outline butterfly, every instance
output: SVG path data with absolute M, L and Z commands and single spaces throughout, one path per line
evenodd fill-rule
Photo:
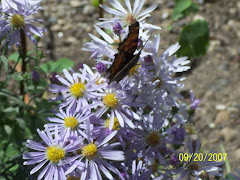
M 140 55 L 141 51 L 136 55 L 134 55 L 135 50 L 136 52 L 138 42 L 139 30 L 139 23 L 140 22 L 136 21 L 131 25 L 129 27 L 129 33 L 127 37 L 128 38 L 123 39 L 125 40 L 119 44 L 118 50 L 118 54 L 115 55 L 115 58 L 113 63 L 109 69 L 108 68 L 107 72 L 110 73 L 109 77 L 110 82 L 115 81 L 119 82 L 121 80 L 127 75 L 130 69 L 136 65 Z

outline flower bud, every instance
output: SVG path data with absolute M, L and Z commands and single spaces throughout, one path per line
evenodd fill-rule
M 173 130 L 172 133 L 174 136 L 174 141 L 181 142 L 183 142 L 185 137 L 185 129 L 183 128 L 177 128 Z
M 113 25 L 113 32 L 118 35 L 122 34 L 122 28 L 121 24 L 117 22 L 117 23 Z
M 83 63 L 79 63 L 78 68 L 78 69 L 82 69 L 83 67 Z
M 37 71 L 33 70 L 32 73 L 31 77 L 32 81 L 32 82 L 36 87 L 38 85 L 40 77 L 39 73 Z
M 57 74 L 56 73 L 52 73 L 50 79 L 49 77 L 51 84 L 59 84 L 60 83 L 58 79 L 56 77 Z
M 175 167 L 179 165 L 180 164 L 180 160 L 179 159 L 176 155 L 173 154 L 169 157 L 171 158 L 170 163 L 171 165 Z
M 144 61 L 147 63 L 152 63 L 153 61 L 153 59 L 151 55 L 148 55 L 144 57 Z
M 106 65 L 102 63 L 98 63 L 95 67 L 98 72 L 101 73 L 107 72 L 106 71 Z

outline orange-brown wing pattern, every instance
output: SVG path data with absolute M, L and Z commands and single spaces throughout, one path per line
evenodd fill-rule
M 115 55 L 115 59 L 111 67 L 106 71 L 110 73 L 109 79 L 111 81 L 117 73 L 123 69 L 131 60 L 134 56 L 134 53 L 137 48 L 138 39 L 139 31 L 139 22 L 136 21 L 136 22 L 129 27 L 129 33 L 126 39 L 121 43 L 119 45 L 118 52 L 119 50 L 118 54 Z

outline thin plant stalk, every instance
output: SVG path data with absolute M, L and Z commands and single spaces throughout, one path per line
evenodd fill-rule
M 99 18 L 103 18 L 103 10 L 100 6 L 100 4 L 103 4 L 103 0 L 99 0 Z
M 21 70 L 23 75 L 26 71 L 26 65 L 27 67 L 25 59 L 27 55 L 27 45 L 26 36 L 23 30 L 21 28 L 20 32 L 21 46 L 21 60 L 22 58 Z M 24 97 L 25 96 L 24 89 L 24 80 L 21 80 L 20 85 L 20 95 L 24 95 L 23 96 L 23 102 L 25 98 Z

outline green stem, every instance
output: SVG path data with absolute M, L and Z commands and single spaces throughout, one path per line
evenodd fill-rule
M 23 30 L 21 28 L 20 33 L 21 45 L 21 49 L 22 53 L 21 54 L 22 60 L 22 64 L 21 69 L 23 75 L 26 71 L 26 63 L 25 59 L 27 54 L 27 45 L 26 36 Z M 23 102 L 24 100 L 24 81 L 23 79 L 20 83 L 20 95 L 23 95 Z
M 103 18 L 103 9 L 99 6 L 99 12 L 99 18 Z M 101 4 L 103 4 L 103 0 L 99 0 L 99 4 L 100 5 Z

